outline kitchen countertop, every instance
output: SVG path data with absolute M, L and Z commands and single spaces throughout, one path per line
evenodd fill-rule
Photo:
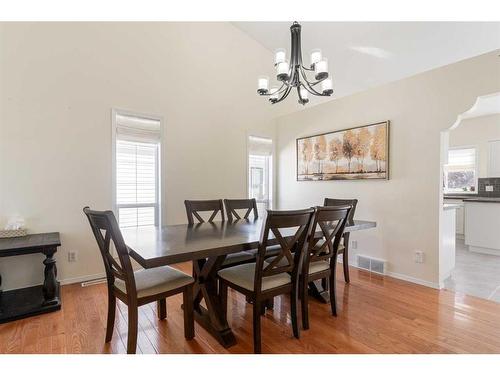
M 493 203 L 500 203 L 500 197 L 476 197 L 478 198 L 472 198 L 462 200 L 465 202 L 474 202 Z
M 459 204 L 449 204 L 445 203 L 444 205 L 443 203 L 443 209 L 446 210 L 456 209 L 461 208 L 461 205 Z
M 444 199 L 464 199 L 475 198 L 479 197 L 477 193 L 471 194 L 460 194 L 456 193 L 458 194 L 444 194 Z

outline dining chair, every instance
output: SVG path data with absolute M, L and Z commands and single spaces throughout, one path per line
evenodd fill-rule
M 335 272 L 339 247 L 348 217 L 352 209 L 350 205 L 343 206 L 323 207 L 316 207 L 316 211 L 313 219 L 311 233 L 315 233 L 321 231 L 322 237 L 310 236 L 304 256 L 300 278 L 301 284 L 300 288 L 302 319 L 302 326 L 305 330 L 309 328 L 308 307 L 308 287 L 309 283 L 317 280 L 329 279 L 329 292 L 332 315 L 337 316 L 336 301 Z
M 133 271 L 129 255 L 129 249 L 125 243 L 115 217 L 112 211 L 95 211 L 86 206 L 83 210 L 87 217 L 101 253 L 105 268 L 108 292 L 108 310 L 106 334 L 105 342 L 110 342 L 113 334 L 116 306 L 116 297 L 128 306 L 128 328 L 127 353 L 132 355 L 136 352 L 138 328 L 138 306 L 158 301 L 158 317 L 161 321 L 166 318 L 167 313 L 166 306 L 166 298 L 183 292 L 184 325 L 184 337 L 189 340 L 194 337 L 193 285 L 195 280 L 190 276 L 180 271 L 168 266 Z M 118 256 L 118 262 L 110 252 L 110 245 L 112 241 Z
M 206 222 L 199 214 L 201 212 L 211 212 L 211 216 L 209 217 L 208 222 L 212 222 L 220 211 L 221 221 L 225 221 L 223 202 L 221 198 L 216 200 L 184 200 L 188 221 L 191 225 L 195 223 L 194 219 L 196 218 L 200 224 Z
M 226 209 L 227 216 L 229 221 L 237 220 L 241 220 L 242 218 L 237 210 L 247 210 L 243 215 L 243 219 L 248 219 L 253 211 L 253 218 L 258 220 L 258 215 L 257 204 L 255 198 L 250 199 L 224 199 L 224 205 Z
M 261 353 L 261 314 L 263 305 L 269 300 L 276 296 L 286 294 L 290 294 L 291 314 L 292 324 L 294 337 L 299 338 L 300 334 L 298 318 L 299 269 L 307 238 L 310 233 L 311 223 L 315 210 L 311 208 L 297 211 L 269 211 L 262 230 L 256 262 L 235 266 L 218 271 L 218 277 L 220 284 L 220 295 L 224 316 L 227 316 L 227 296 L 229 287 L 245 295 L 253 305 L 253 331 L 254 353 Z M 280 254 L 271 262 L 266 264 L 265 260 L 268 243 L 273 240 L 272 234 L 280 246 Z
M 358 201 L 357 199 L 339 199 L 325 198 L 323 206 L 340 206 L 349 205 L 353 208 L 350 211 L 347 221 L 348 226 L 354 224 L 354 216 L 356 208 Z M 346 231 L 343 235 L 343 239 L 342 243 L 339 247 L 338 254 L 343 254 L 343 265 L 344 279 L 346 283 L 350 283 L 348 253 L 349 249 L 349 241 L 350 233 Z

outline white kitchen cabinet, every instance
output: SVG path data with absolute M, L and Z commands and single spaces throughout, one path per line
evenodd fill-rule
M 489 155 L 488 172 L 488 176 L 491 177 L 500 177 L 500 140 L 497 140 L 493 141 L 489 141 Z
M 463 201 L 460 199 L 447 199 L 446 198 L 445 203 L 455 204 L 459 206 L 455 209 L 455 217 L 456 215 L 455 224 L 456 228 L 455 232 L 457 237 L 462 238 L 463 238 L 465 233 L 464 229 L 465 221 L 464 219 L 465 215 L 465 211 Z
M 500 202 L 496 203 L 491 202 L 473 202 L 467 201 L 465 204 L 465 244 L 468 245 L 470 251 L 496 255 L 500 255 L 500 235 L 499 231 L 500 225 Z

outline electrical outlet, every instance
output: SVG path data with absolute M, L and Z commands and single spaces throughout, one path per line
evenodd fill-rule
M 68 262 L 76 262 L 77 260 L 77 252 L 73 251 L 69 251 L 71 252 L 68 252 Z
M 424 252 L 422 251 L 415 251 L 414 258 L 415 263 L 424 263 Z
M 489 192 L 493 192 L 494 190 L 494 186 L 492 185 L 486 185 L 485 187 L 485 191 Z
M 351 248 L 353 249 L 357 249 L 358 245 L 357 240 L 352 240 L 351 243 Z

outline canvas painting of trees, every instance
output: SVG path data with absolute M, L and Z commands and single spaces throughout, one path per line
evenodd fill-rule
M 389 121 L 379 123 L 312 136 L 297 139 L 297 181 L 330 180 L 377 179 L 388 179 L 389 133 Z

